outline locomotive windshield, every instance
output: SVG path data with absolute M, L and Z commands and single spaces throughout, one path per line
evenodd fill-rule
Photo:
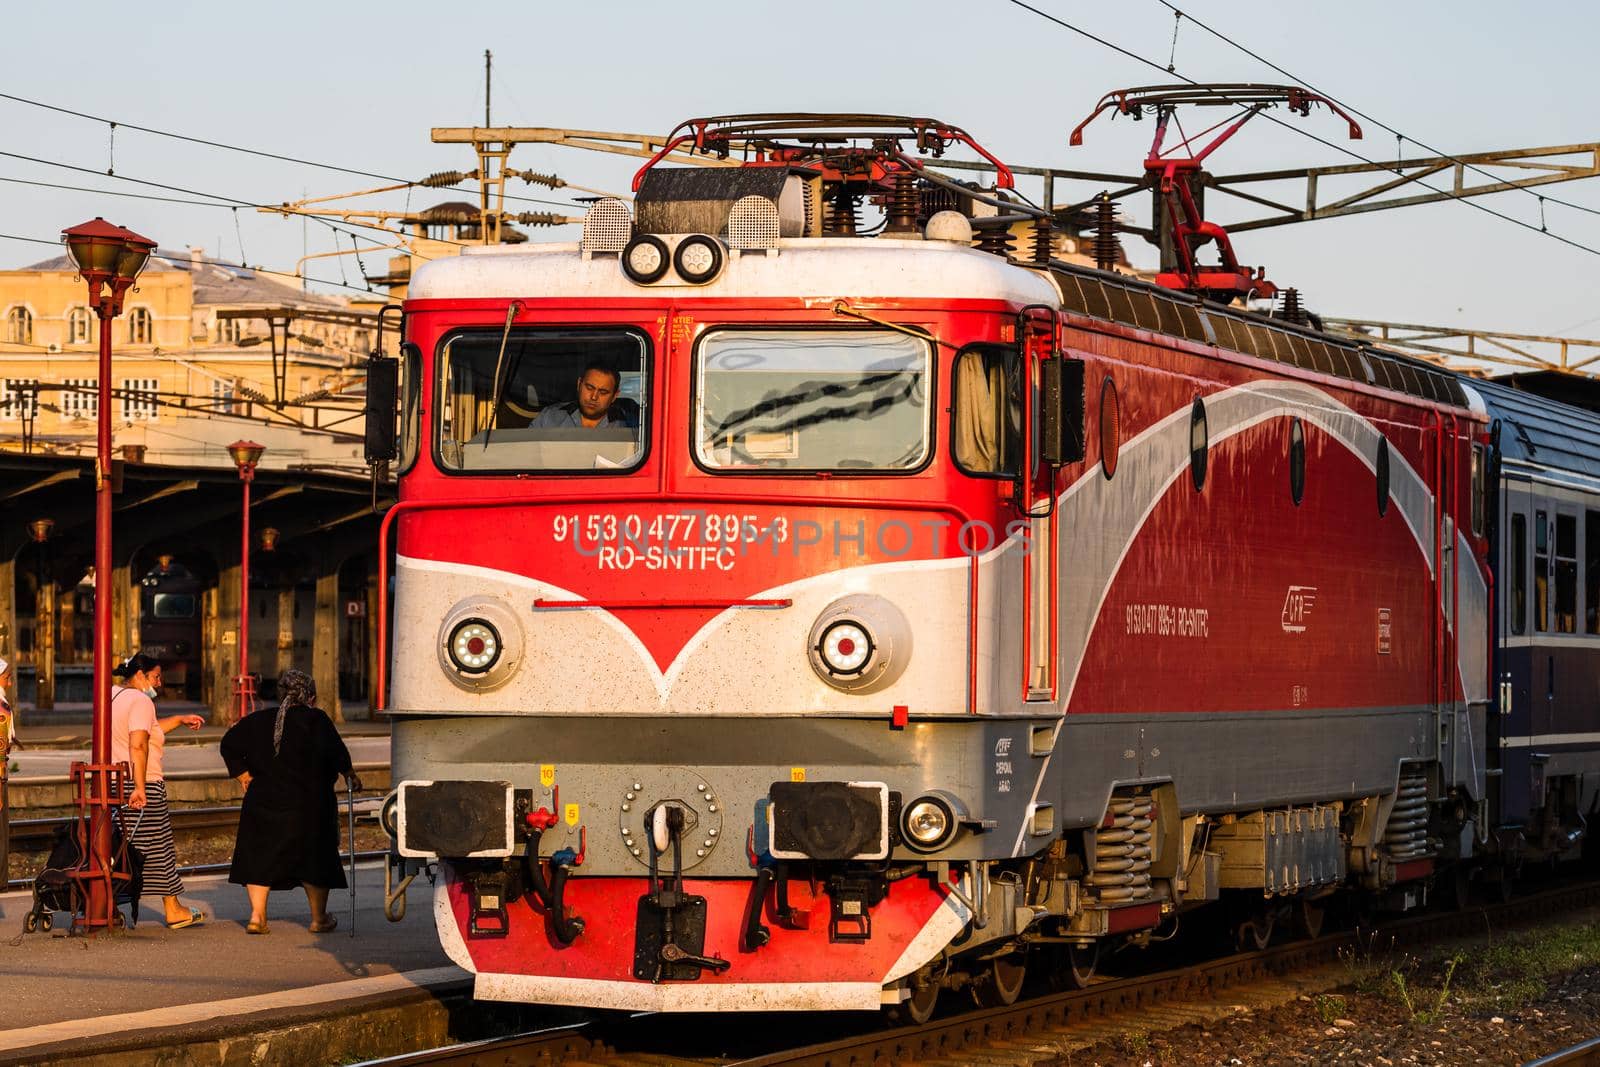
M 920 466 L 929 453 L 928 387 L 931 361 L 928 343 L 898 332 L 883 330 L 760 330 L 727 329 L 710 332 L 700 346 L 697 370 L 697 457 L 704 466 L 717 469 L 868 470 L 909 470 Z
M 493 329 L 462 332 L 446 339 L 441 352 L 438 415 L 439 462 L 445 469 L 464 471 L 609 471 L 635 468 L 643 456 L 648 394 L 646 341 L 629 330 Z

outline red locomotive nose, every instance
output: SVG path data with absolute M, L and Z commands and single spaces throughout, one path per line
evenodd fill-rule
M 483 638 L 475 636 L 469 639 L 467 643 L 468 652 L 474 656 L 482 655 L 486 647 Z
M 855 646 L 854 641 L 849 638 L 841 638 L 837 646 L 839 654 L 843 656 L 849 656 L 853 653 Z

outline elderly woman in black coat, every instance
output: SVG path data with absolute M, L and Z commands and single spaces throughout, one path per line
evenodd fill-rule
M 348 749 L 327 715 L 316 707 L 315 682 L 302 671 L 292 669 L 284 673 L 278 683 L 279 706 L 275 713 L 252 713 L 233 726 L 222 738 L 221 753 L 230 773 L 246 787 L 229 881 L 246 886 L 252 911 L 246 930 L 252 934 L 268 934 L 266 909 L 269 891 L 303 886 L 312 913 L 311 932 L 335 930 L 338 920 L 326 910 L 330 890 L 348 886 L 341 866 L 338 800 L 334 787 L 341 773 L 356 785 Z

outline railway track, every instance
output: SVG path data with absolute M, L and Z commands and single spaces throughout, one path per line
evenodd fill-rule
M 641 1016 L 592 1022 L 439 1048 L 369 1062 L 365 1067 L 391 1067 L 582 1063 L 621 1067 L 658 1067 L 663 1063 L 737 1065 L 745 1067 L 840 1067 L 913 1063 L 949 1067 L 976 1062 L 1014 1067 L 1055 1067 L 1070 1050 L 1098 1043 L 1126 1028 L 1147 1029 L 1152 1015 L 1165 1014 L 1185 1022 L 1195 1011 L 1167 1011 L 1228 994 L 1230 1000 L 1247 999 L 1251 991 L 1293 984 L 1295 977 L 1339 964 L 1351 953 L 1420 945 L 1446 936 L 1475 933 L 1513 921 L 1533 919 L 1600 903 L 1600 882 L 1588 882 L 1538 893 L 1503 904 L 1396 920 L 1370 930 L 1338 933 L 1144 976 L 1101 980 L 1084 989 L 1035 997 L 1012 1006 L 952 1014 L 918 1026 L 879 1030 L 863 1023 L 859 1032 L 804 1046 L 731 1057 L 711 1050 L 703 1019 L 696 1028 L 676 1025 L 676 1016 Z M 1561 1065 L 1600 1062 L 1600 1047 L 1590 1042 L 1541 1061 Z M 698 1030 L 698 1042 L 673 1030 Z

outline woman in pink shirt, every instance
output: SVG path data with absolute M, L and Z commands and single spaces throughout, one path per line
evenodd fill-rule
M 161 686 L 161 666 L 156 659 L 139 652 L 112 673 L 126 681 L 112 689 L 112 761 L 129 763 L 135 785 L 125 804 L 136 814 L 128 841 L 146 857 L 142 883 L 145 892 L 163 896 L 166 925 L 173 930 L 202 924 L 207 917 L 198 909 L 184 905 L 178 899 L 184 887 L 177 873 L 175 845 L 162 769 L 165 735 L 181 725 L 197 731 L 205 722 L 198 714 L 157 717 L 153 700 Z

